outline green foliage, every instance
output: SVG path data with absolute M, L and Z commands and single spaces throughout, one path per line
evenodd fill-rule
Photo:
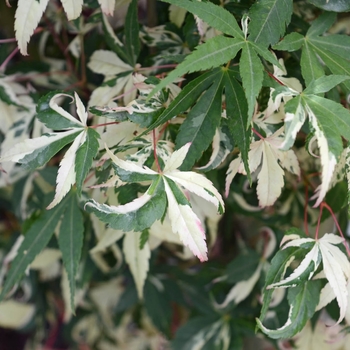
M 0 244 L 0 327 L 29 330 L 33 347 L 63 343 L 73 349 L 83 346 L 98 350 L 125 347 L 132 349 L 238 350 L 251 341 L 266 340 L 273 349 L 279 338 L 295 349 L 308 349 L 310 338 L 343 349 L 350 337 L 333 337 L 325 326 L 336 322 L 333 332 L 346 332 L 349 322 L 350 251 L 343 233 L 348 226 L 350 182 L 350 114 L 349 110 L 350 70 L 349 5 L 343 0 L 298 0 L 220 1 L 170 0 L 145 2 L 100 0 L 55 1 L 19 0 L 10 27 L 1 28 L 0 51 L 0 206 L 2 210 Z M 57 334 L 53 320 L 56 314 L 58 323 L 64 332 Z M 53 328 L 44 333 L 42 326 Z

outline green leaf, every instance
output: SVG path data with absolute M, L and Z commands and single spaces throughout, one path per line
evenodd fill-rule
M 316 36 L 320 35 L 324 33 L 333 25 L 337 18 L 337 14 L 329 12 L 324 12 L 313 21 L 310 27 L 307 32 L 308 37 L 309 36 Z
M 81 194 L 82 190 L 83 183 L 87 175 L 87 174 L 91 167 L 93 159 L 96 155 L 98 151 L 99 144 L 98 140 L 100 137 L 98 133 L 92 128 L 88 128 L 87 130 L 85 142 L 80 146 L 76 154 L 75 166 L 76 178 L 76 183 L 78 194 Z
M 279 250 L 273 258 L 271 262 L 271 266 L 268 271 L 265 280 L 265 284 L 263 294 L 263 302 L 261 312 L 259 319 L 263 321 L 266 316 L 272 297 L 273 289 L 265 289 L 270 285 L 274 283 L 279 282 L 285 273 L 286 265 L 293 259 L 302 258 L 307 253 L 306 249 L 299 247 L 290 247 L 282 250 Z
M 175 338 L 171 343 L 171 349 L 192 350 L 197 348 L 201 350 L 202 348 L 210 338 L 217 335 L 218 329 L 213 327 L 216 324 L 221 323 L 218 315 L 216 316 L 201 316 L 191 319 L 178 329 L 176 333 Z
M 322 50 L 326 50 L 333 54 L 341 57 L 346 60 L 349 60 L 350 56 L 350 37 L 346 35 L 331 35 L 329 36 L 321 36 L 313 37 L 309 39 L 312 44 L 322 49 Z
M 83 245 L 84 231 L 84 223 L 83 216 L 79 208 L 76 196 L 74 192 L 67 198 L 64 218 L 61 223 L 58 239 L 59 247 L 62 254 L 63 264 L 68 276 L 70 291 L 71 308 L 74 310 L 75 280 L 81 255 Z
M 214 4 L 210 2 L 201 2 L 189 0 L 162 0 L 178 6 L 183 8 L 192 13 L 200 18 L 212 27 L 226 34 L 239 38 L 244 39 L 244 36 L 236 21 L 235 17 L 222 7 Z
M 348 0 L 308 0 L 310 3 L 322 9 L 327 11 L 342 12 L 346 12 L 350 11 L 350 5 Z
M 307 40 L 305 40 L 305 43 L 302 50 L 301 61 L 300 60 L 302 74 L 305 81 L 306 85 L 308 85 L 314 80 L 316 80 L 324 75 L 324 70 L 319 60 L 311 46 Z
M 303 100 L 310 108 L 314 113 L 317 118 L 319 125 L 322 129 L 328 141 L 331 152 L 337 156 L 339 156 L 343 149 L 340 135 L 350 141 L 350 111 L 345 108 L 340 104 L 328 99 L 314 95 L 307 95 L 303 96 Z
M 189 113 L 181 126 L 176 139 L 176 149 L 180 148 L 189 142 L 191 142 L 191 146 L 187 154 L 185 159 L 180 168 L 182 170 L 189 170 L 193 165 L 201 156 L 203 152 L 208 148 L 215 134 L 216 128 L 220 125 L 221 115 L 222 96 L 224 72 L 221 70 L 221 74 L 217 76 L 213 85 L 203 94 L 198 102 Z
M 148 100 L 155 94 L 177 78 L 191 72 L 205 70 L 223 65 L 235 57 L 244 44 L 244 41 L 232 38 L 221 36 L 217 36 L 206 41 L 206 43 L 200 45 L 189 55 L 186 58 L 182 63 L 178 65 L 176 69 L 170 72 L 167 77 L 160 82 L 152 91 L 148 96 Z
M 117 56 L 121 58 L 122 60 L 130 64 L 132 63 L 128 61 L 128 55 L 126 54 L 122 44 L 114 32 L 114 31 L 108 20 L 107 16 L 103 14 L 101 14 L 102 20 L 102 26 L 104 35 L 104 39 L 106 43 L 111 50 L 117 54 Z
M 226 105 L 227 123 L 235 143 L 236 143 L 241 153 L 242 158 L 248 178 L 250 177 L 250 172 L 248 162 L 248 154 L 250 146 L 251 132 L 251 127 L 248 123 L 248 107 L 243 88 L 236 80 L 233 72 L 227 69 L 225 76 L 225 85 Z M 249 126 L 247 130 L 247 125 Z
M 148 241 L 149 237 L 149 230 L 145 229 L 147 230 L 143 230 L 140 237 L 139 248 L 141 250 L 143 249 L 145 245 Z
M 304 43 L 304 36 L 296 32 L 287 35 L 279 42 L 273 47 L 274 50 L 287 51 L 292 52 L 300 49 Z
M 159 284 L 162 285 L 162 281 L 158 281 L 158 283 L 151 283 L 155 278 L 154 276 L 153 279 L 147 279 L 144 288 L 144 306 L 148 315 L 152 321 L 152 322 L 164 335 L 170 336 L 170 330 L 172 315 L 171 301 L 169 300 L 169 296 L 167 292 L 164 288 L 160 288 Z
M 293 11 L 293 0 L 259 0 L 251 8 L 249 14 L 251 21 L 249 25 L 249 31 L 250 33 L 249 40 L 267 46 L 276 44 L 283 35 L 287 26 L 290 22 Z
M 78 129 L 78 131 L 49 144 L 49 145 L 38 149 L 27 155 L 18 161 L 20 163 L 26 168 L 30 170 L 34 170 L 44 165 L 57 153 L 65 146 L 73 141 L 84 129 Z M 46 134 L 49 138 L 51 134 Z
M 49 128 L 55 130 L 63 130 L 73 128 L 77 128 L 77 124 L 64 117 L 60 114 L 52 109 L 49 105 L 51 99 L 56 95 L 60 93 L 65 93 L 63 94 L 72 95 L 66 92 L 58 91 L 53 91 L 40 98 L 37 105 L 36 112 L 37 112 L 36 117 L 44 124 Z M 72 97 L 73 99 L 73 94 Z
M 257 319 L 257 325 L 263 332 L 271 338 L 276 339 L 284 338 L 283 339 L 292 337 L 302 330 L 308 320 L 314 315 L 316 307 L 319 301 L 320 293 L 322 285 L 322 281 L 316 280 L 306 282 L 293 288 L 289 288 L 288 295 L 288 301 L 290 305 L 290 309 L 287 322 L 280 328 L 276 330 L 270 330 L 264 327 L 259 319 Z
M 166 194 L 165 194 L 163 181 L 159 181 L 155 190 L 150 199 L 142 206 L 133 210 L 123 210 L 118 212 L 118 207 L 114 207 L 98 203 L 92 199 L 87 202 L 85 206 L 86 211 L 93 213 L 102 221 L 108 224 L 111 228 L 126 231 L 142 231 L 150 227 L 156 220 L 160 220 L 163 216 L 166 209 L 167 203 Z M 128 202 L 125 206 L 129 206 Z
M 346 75 L 350 76 L 350 61 L 349 59 L 345 59 L 335 54 L 330 51 L 326 50 L 321 46 L 323 45 L 316 46 L 312 41 L 314 51 L 317 53 L 331 71 L 333 74 L 340 75 Z M 350 82 L 346 81 L 342 85 L 346 86 L 347 90 L 350 90 Z
M 243 86 L 248 103 L 248 118 L 247 127 L 249 127 L 253 114 L 256 102 L 257 95 L 258 96 L 262 86 L 263 76 L 263 72 L 264 68 L 257 54 L 253 48 L 247 43 L 243 48 L 240 60 L 240 72 L 242 79 Z
M 29 265 L 34 259 L 47 245 L 53 234 L 56 227 L 66 208 L 66 204 L 63 200 L 60 204 L 53 209 L 48 211 L 44 211 L 41 215 L 32 225 L 27 232 L 17 254 L 16 258 L 12 261 L 10 269 L 6 277 L 0 296 L 1 301 L 17 282 L 19 282 Z
M 171 119 L 175 117 L 179 114 L 184 112 L 192 106 L 206 89 L 213 83 L 217 75 L 221 70 L 221 68 L 217 68 L 206 73 L 201 75 L 192 81 L 188 83 L 170 104 L 162 113 L 154 123 L 148 127 L 149 128 L 138 137 L 140 137 L 155 128 Z
M 125 49 L 129 59 L 128 60 L 132 66 L 135 66 L 138 57 L 140 52 L 139 28 L 138 11 L 138 0 L 132 0 L 129 6 L 128 11 L 126 15 L 125 22 L 125 27 L 124 31 L 125 35 Z
M 227 275 L 227 283 L 236 283 L 243 280 L 248 280 L 253 274 L 257 268 L 261 258 L 259 254 L 253 250 L 249 250 L 248 253 L 242 253 L 240 254 L 226 266 L 226 270 L 225 274 Z
M 305 94 L 318 94 L 327 92 L 344 81 L 350 79 L 350 76 L 338 75 L 332 75 L 328 76 L 324 76 L 315 80 L 311 82 L 303 92 Z

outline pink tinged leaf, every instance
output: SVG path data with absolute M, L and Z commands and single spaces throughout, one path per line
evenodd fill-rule
M 230 186 L 239 169 L 240 165 L 242 161 L 240 155 L 239 157 L 233 160 L 230 164 L 226 173 L 225 190 L 225 197 L 228 197 L 230 189 Z
M 49 0 L 43 0 L 39 1 L 35 0 L 19 0 L 15 16 L 15 25 L 16 37 L 20 51 L 22 55 L 28 55 L 27 50 L 27 45 L 32 35 L 40 20 L 42 15 L 46 8 Z
M 176 169 L 181 166 L 188 152 L 191 145 L 191 143 L 189 142 L 176 151 L 172 153 L 165 166 L 163 172 L 169 172 Z
M 71 95 L 60 93 L 61 94 L 57 94 L 52 97 L 49 103 L 50 108 L 51 108 L 59 114 L 68 120 L 78 125 L 76 126 L 79 127 L 85 127 L 86 125 L 86 123 L 82 123 L 82 122 L 75 118 L 65 110 L 57 104 L 56 100 L 62 97 L 69 97 L 70 99 L 74 99 L 73 98 Z M 79 101 L 81 102 L 79 98 L 78 96 Z M 81 119 L 80 115 L 79 116 Z
M 139 166 L 138 164 L 128 161 L 121 160 L 110 151 L 106 144 L 105 145 L 106 151 L 107 153 L 115 164 L 119 167 L 127 171 L 136 173 L 154 175 L 158 175 L 158 173 L 148 168 Z
M 207 250 L 205 233 L 200 220 L 192 210 L 191 206 L 178 204 L 166 180 L 164 182 L 168 203 L 168 214 L 173 232 L 178 234 L 182 243 L 190 249 L 194 255 L 198 257 L 201 262 L 208 260 L 207 255 Z
M 194 172 L 189 172 L 173 171 L 171 172 L 164 173 L 164 175 L 183 187 L 190 192 L 194 193 L 199 196 L 203 198 L 207 201 L 212 203 L 218 208 L 220 204 L 223 209 L 224 207 L 224 203 L 222 198 L 220 194 L 217 190 L 213 185 L 212 182 L 202 175 Z
M 104 14 L 113 16 L 115 5 L 115 0 L 98 0 L 98 4 L 99 3 Z
M 85 142 L 86 135 L 86 131 L 84 131 L 78 135 L 64 156 L 60 164 L 56 181 L 57 184 L 54 198 L 47 208 L 47 209 L 51 209 L 59 203 L 69 191 L 76 181 L 75 163 L 76 155 L 78 149 L 81 144 Z
M 62 5 L 67 15 L 67 17 L 69 21 L 78 18 L 82 11 L 83 2 L 85 1 L 81 0 L 61 0 Z
M 80 120 L 85 127 L 87 125 L 87 121 L 88 115 L 84 106 L 80 98 L 76 92 L 74 92 L 75 100 L 77 108 L 77 114 L 80 119 Z
M 40 137 L 32 139 L 27 139 L 17 144 L 2 155 L 0 162 L 12 161 L 21 163 L 21 160 L 26 156 L 41 148 L 48 146 L 52 143 L 63 138 L 72 134 L 77 133 L 77 129 L 73 129 L 68 131 L 57 133 L 53 133 L 48 135 L 44 135 Z
M 259 200 L 259 205 L 262 207 L 270 206 L 274 204 L 274 203 L 281 193 L 284 182 L 283 177 L 284 173 L 282 169 L 279 165 L 276 158 L 271 150 L 271 146 L 268 142 L 264 142 L 262 168 L 258 175 L 257 193 Z

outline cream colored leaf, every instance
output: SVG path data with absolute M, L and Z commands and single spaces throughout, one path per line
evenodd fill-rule
M 316 199 L 315 207 L 319 206 L 323 200 L 329 188 L 330 184 L 332 180 L 333 174 L 337 161 L 335 155 L 331 153 L 328 146 L 328 142 L 318 125 L 317 119 L 316 117 L 310 108 L 307 108 L 309 119 L 312 125 L 315 130 L 315 134 L 320 151 L 320 155 L 322 167 L 321 184 L 315 191 L 315 193 L 311 199 Z
M 98 4 L 99 3 L 104 14 L 112 16 L 114 12 L 115 4 L 116 0 L 98 0 Z
M 176 169 L 181 166 L 184 160 L 185 159 L 191 145 L 191 143 L 187 143 L 179 149 L 174 152 L 173 153 L 168 160 L 165 166 L 163 171 L 164 173 L 169 172 Z
M 175 24 L 180 28 L 184 22 L 187 11 L 186 10 L 175 5 L 171 4 L 169 8 L 169 18 L 171 22 Z
M 114 52 L 105 50 L 96 50 L 92 55 L 88 64 L 88 66 L 93 72 L 107 76 L 111 76 L 119 74 L 128 71 L 133 71 L 133 67 L 123 62 Z
M 338 319 L 337 324 L 341 322 L 344 319 L 348 305 L 348 295 L 347 282 L 350 276 L 350 263 L 346 256 L 339 248 L 335 246 L 332 239 L 337 236 L 330 234 L 326 234 L 318 241 L 319 248 L 322 255 L 323 270 L 328 281 L 334 292 L 338 304 L 340 309 L 340 314 Z
M 105 144 L 106 151 L 107 153 L 115 164 L 119 167 L 127 171 L 136 173 L 154 175 L 158 175 L 158 173 L 148 168 L 139 166 L 138 164 L 131 162 L 125 161 L 121 159 L 120 159 L 111 152 Z
M 14 329 L 20 329 L 26 326 L 35 314 L 36 309 L 34 305 L 21 303 L 14 300 L 7 300 L 2 302 L 0 305 L 0 327 Z
M 124 236 L 125 232 L 120 230 L 116 230 L 109 228 L 107 228 L 100 239 L 98 243 L 94 248 L 90 250 L 90 253 L 93 254 L 104 250 Z
M 27 45 L 43 14 L 48 4 L 49 0 L 19 0 L 15 16 L 15 25 L 16 37 L 20 51 L 22 55 L 28 55 L 27 50 Z
M 207 201 L 213 203 L 218 209 L 221 205 L 222 210 L 224 210 L 224 203 L 222 198 L 220 194 L 209 179 L 202 175 L 194 172 L 184 172 L 175 170 L 175 171 L 168 172 L 164 173 L 164 176 L 169 178 L 178 184 L 182 186 L 187 190 L 203 198 Z
M 83 0 L 61 0 L 62 5 L 67 15 L 68 20 L 73 20 L 79 17 L 82 11 Z
M 129 232 L 124 236 L 123 246 L 123 250 L 126 262 L 128 263 L 129 267 L 134 279 L 139 298 L 142 299 L 143 297 L 143 289 L 149 267 L 149 260 L 151 255 L 150 250 L 148 243 L 147 242 L 140 251 L 140 242 L 141 232 Z
M 207 248 L 205 240 L 206 239 L 204 230 L 199 219 L 188 205 L 182 205 L 177 202 L 166 180 L 164 182 L 168 203 L 168 213 L 173 232 L 178 234 L 183 244 L 189 247 L 193 254 L 199 258 L 202 262 L 207 260 Z
M 246 299 L 251 292 L 258 280 L 260 276 L 261 270 L 264 264 L 260 263 L 257 268 L 253 274 L 248 280 L 244 280 L 237 283 L 230 291 L 222 304 L 216 305 L 220 308 L 225 308 L 232 300 L 236 305 L 245 299 Z
M 56 180 L 57 187 L 56 185 L 55 195 L 53 200 L 46 209 L 51 209 L 59 203 L 69 191 L 76 181 L 75 163 L 76 155 L 77 151 L 81 144 L 85 142 L 86 135 L 86 131 L 84 131 L 78 135 L 70 147 L 65 154 L 60 164 Z
M 86 126 L 87 114 L 77 93 L 75 91 L 75 97 L 77 109 L 77 113 L 80 119 L 80 121 L 75 118 L 61 107 L 57 104 L 56 100 L 61 98 L 62 97 L 68 97 L 72 99 L 72 96 L 67 94 L 60 93 L 53 96 L 50 100 L 49 104 L 50 108 L 51 108 L 62 116 L 73 123 L 77 124 L 77 128 Z
M 284 173 L 282 169 L 279 165 L 276 158 L 273 153 L 271 149 L 271 145 L 267 142 L 263 141 L 263 156 L 262 167 L 258 177 L 257 193 L 259 200 L 259 205 L 262 207 L 270 206 L 274 204 L 274 203 L 281 193 L 284 182 L 283 177 Z
M 240 154 L 239 157 L 233 160 L 230 164 L 226 173 L 225 188 L 225 196 L 228 197 L 230 189 L 230 186 L 234 178 L 238 172 L 242 163 L 242 160 Z

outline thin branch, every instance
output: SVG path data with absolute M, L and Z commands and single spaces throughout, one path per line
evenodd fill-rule
M 256 129 L 252 128 L 253 133 L 255 133 L 260 139 L 264 140 L 266 138 L 262 136 Z
M 6 68 L 8 63 L 10 62 L 12 58 L 16 55 L 19 50 L 18 47 L 16 47 L 5 60 L 1 65 L 0 68 L 0 72 L 6 71 L 5 70 Z

